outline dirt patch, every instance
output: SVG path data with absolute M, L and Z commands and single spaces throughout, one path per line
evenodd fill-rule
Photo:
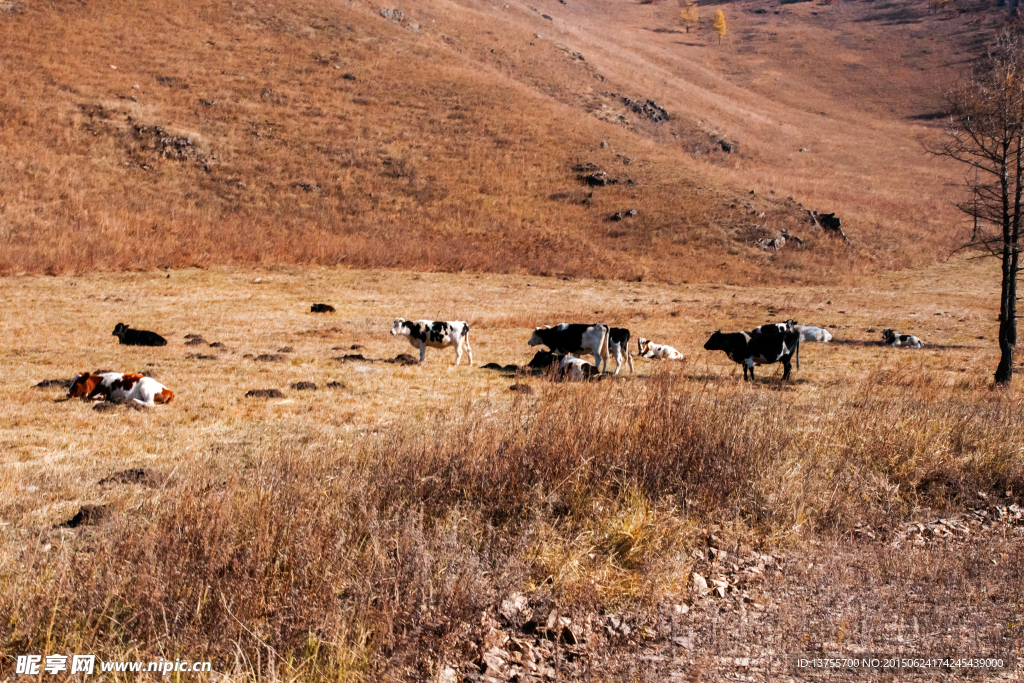
M 57 526 L 65 528 L 76 528 L 82 526 L 92 526 L 98 524 L 109 515 L 110 511 L 109 506 L 103 505 L 83 505 L 73 517 Z

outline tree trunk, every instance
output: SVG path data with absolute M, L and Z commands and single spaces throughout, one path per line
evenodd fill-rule
M 1000 359 L 994 378 L 997 383 L 1007 385 L 1011 382 L 1013 371 L 1013 354 L 1017 339 L 1016 328 L 1016 291 L 1018 264 L 1018 254 L 1016 249 L 1008 244 L 1004 246 L 1002 276 L 1002 291 L 999 321 L 999 337 Z

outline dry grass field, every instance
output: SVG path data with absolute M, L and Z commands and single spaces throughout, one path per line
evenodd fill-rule
M 702 26 L 684 33 L 674 3 L 643 5 L 607 0 L 580 3 L 492 3 L 447 0 L 395 5 L 405 13 L 400 23 L 381 17 L 378 4 L 355 0 L 327 4 L 301 0 L 262 5 L 246 2 L 13 2 L 0 6 L 0 66 L 7 86 L 0 93 L 0 245 L 0 273 L 65 273 L 287 263 L 454 272 L 490 272 L 669 281 L 853 282 L 863 272 L 928 265 L 957 245 L 961 220 L 951 208 L 962 173 L 925 155 L 923 143 L 937 135 L 942 92 L 979 56 L 1003 17 L 994 7 L 961 0 L 933 14 L 922 1 L 782 4 L 768 9 L 751 0 L 723 5 L 731 32 L 719 47 L 708 26 L 717 5 L 701 7 Z M 851 247 L 814 232 L 800 207 L 841 214 Z M 785 229 L 807 241 L 804 247 L 762 253 L 753 243 Z M 620 184 L 588 189 L 574 168 L 589 162 Z M 672 118 L 658 123 L 626 106 L 623 99 L 658 102 Z M 638 216 L 616 224 L 607 218 L 632 207 Z
M 938 10 L 916 0 L 704 4 L 692 31 L 680 27 L 678 3 L 609 0 L 322 2 L 0 0 L 0 672 L 0 683 L 14 682 L 17 655 L 95 653 L 102 659 L 212 661 L 213 674 L 173 679 L 240 681 L 754 681 L 855 679 L 792 668 L 785 655 L 834 652 L 941 656 L 1024 654 L 1022 396 L 1019 388 L 994 389 L 997 271 L 992 262 L 947 257 L 963 239 L 962 171 L 923 152 L 941 134 L 942 92 L 967 71 L 1005 21 L 1005 10 L 976 0 L 951 0 Z M 683 351 L 683 362 L 636 361 L 636 371 L 584 384 L 482 367 L 527 363 L 533 326 L 600 320 Z M 804 345 L 791 382 L 773 365 L 745 384 L 739 365 L 701 347 L 710 334 L 788 318 L 830 328 L 834 342 Z M 146 372 L 177 393 L 172 404 L 142 410 L 65 400 L 62 384 L 82 370 Z M 415 349 L 387 332 L 397 317 L 468 320 L 475 363 L 453 368 L 454 352 L 429 350 L 424 365 L 394 362 Z M 120 347 L 111 332 L 118 321 L 167 336 L 167 347 Z M 808 209 L 840 214 L 849 245 L 812 228 Z M 885 326 L 924 338 L 924 350 L 890 349 L 879 344 Z M 785 230 L 804 241 L 769 252 L 756 244 Z M 729 24 L 721 45 L 709 24 L 719 8 Z M 984 680 L 1021 680 L 1018 661 Z M 910 672 L 879 672 L 875 680 L 915 680 Z M 309 313 L 315 302 L 332 303 L 334 314 Z M 593 171 L 618 182 L 588 186 Z M 106 672 L 96 680 L 150 679 Z
M 208 660 L 229 680 L 435 680 L 443 670 L 480 671 L 488 625 L 508 596 L 525 595 L 532 605 L 555 605 L 574 622 L 586 646 L 550 655 L 558 678 L 659 680 L 682 674 L 723 681 L 741 655 L 779 672 L 784 654 L 827 645 L 889 652 L 904 629 L 919 629 L 944 649 L 1009 652 L 1021 646 L 1016 619 L 1022 602 L 1018 536 L 1011 525 L 950 544 L 900 545 L 853 535 L 859 523 L 884 534 L 907 521 L 962 514 L 983 499 L 1009 505 L 1024 488 L 1019 390 L 995 391 L 988 379 L 995 362 L 991 264 L 959 260 L 926 270 L 885 275 L 855 287 L 685 285 L 288 267 L 8 278 L 1 281 L 2 327 L 0 526 L 0 678 L 20 652 L 95 652 L 106 658 Z M 487 362 L 524 364 L 533 354 L 526 342 L 534 324 L 599 318 L 679 348 L 685 362 L 636 361 L 638 371 L 587 385 L 482 369 Z M 761 368 L 758 382 L 743 384 L 738 366 L 701 346 L 713 329 L 748 329 L 768 317 L 829 326 L 836 338 L 831 344 L 805 344 L 792 383 L 779 384 L 777 367 Z M 100 412 L 38 382 L 102 368 L 149 372 L 177 393 L 174 403 L 148 410 Z M 690 583 L 711 537 L 739 562 L 749 553 L 774 553 L 777 567 L 751 595 L 755 612 L 701 596 Z M 464 318 L 471 324 L 475 365 L 454 367 L 452 350 L 429 350 L 424 366 L 381 363 L 413 348 L 387 333 L 394 317 Z M 120 347 L 110 332 L 119 321 L 167 335 L 166 348 Z M 928 346 L 917 352 L 878 345 L 885 326 L 922 336 Z M 602 614 L 629 615 L 633 638 L 605 634 Z M 102 510 L 89 526 L 62 527 L 84 506 Z M 283 399 L 246 398 L 247 390 L 281 389 Z M 308 313 L 315 301 L 334 304 L 334 314 Z M 530 395 L 508 391 L 512 383 L 529 384 Z M 300 381 L 316 383 L 316 390 L 292 389 Z M 138 468 L 140 480 L 115 475 Z

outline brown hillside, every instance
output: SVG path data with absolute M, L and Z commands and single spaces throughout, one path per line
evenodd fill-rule
M 91 2 L 0 3 L 0 64 L 7 86 L 0 90 L 0 241 L 0 272 L 56 272 L 279 262 L 659 279 L 829 280 L 865 269 L 922 265 L 953 246 L 959 219 L 949 206 L 960 171 L 927 158 L 920 141 L 934 133 L 941 92 L 982 49 L 1001 17 L 963 2 L 933 15 L 922 2 L 840 2 L 833 5 L 741 3 L 723 5 L 730 31 L 720 47 L 709 25 L 716 6 L 701 7 L 701 27 L 684 33 L 675 3 L 577 2 L 400 2 L 389 18 L 370 2 L 170 2 L 99 0 Z M 805 220 L 801 206 L 840 213 L 852 246 L 819 234 Z M 804 246 L 763 253 L 753 243 L 786 228 L 806 241 Z M 579 176 L 596 169 L 619 184 L 591 188 Z M 639 107 L 650 98 L 671 116 L 660 122 L 658 109 Z M 634 208 L 639 215 L 612 222 L 609 216 Z

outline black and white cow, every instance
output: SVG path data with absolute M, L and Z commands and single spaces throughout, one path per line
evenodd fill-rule
M 631 373 L 634 373 L 634 364 L 630 353 L 629 344 L 631 334 L 629 330 L 625 328 L 610 327 L 609 332 L 608 350 L 610 355 L 616 359 L 616 369 L 614 374 L 618 374 L 622 364 L 623 354 L 628 362 Z
M 123 345 L 144 346 L 163 346 L 167 344 L 166 339 L 154 332 L 143 330 L 138 330 L 130 328 L 123 323 L 118 323 L 111 334 L 119 338 L 119 343 Z
M 609 352 L 609 342 L 610 328 L 604 324 L 570 324 L 562 323 L 553 327 L 546 326 L 536 328 L 528 342 L 529 346 L 545 345 L 552 351 L 560 354 L 581 353 L 591 353 L 595 359 L 595 366 L 603 371 L 606 369 Z M 601 368 L 603 358 L 605 367 Z
M 898 334 L 891 329 L 887 328 L 882 331 L 883 343 L 890 346 L 897 347 L 902 347 L 918 349 L 923 348 L 924 344 L 923 340 L 913 335 Z
M 782 362 L 784 367 L 783 381 L 789 380 L 791 369 L 791 358 L 798 353 L 800 334 L 795 329 L 778 334 L 750 334 L 745 332 L 729 333 L 715 332 L 703 347 L 707 350 L 722 350 L 731 360 L 744 366 L 744 380 L 749 370 L 750 380 L 754 379 L 754 364 L 761 365 Z
M 787 332 L 799 331 L 799 326 L 797 322 L 791 318 L 782 323 L 776 323 L 761 325 L 754 328 L 749 334 L 752 335 L 767 335 L 765 336 L 781 335 Z M 797 349 L 796 356 L 796 363 L 798 369 L 800 366 L 799 352 Z
M 600 378 L 602 374 L 595 366 L 580 358 L 568 354 L 560 358 L 558 366 L 558 374 L 562 379 L 571 380 L 588 380 L 594 378 Z
M 468 351 L 470 366 L 473 362 L 473 356 L 468 337 L 469 333 L 469 327 L 467 323 L 462 321 L 436 321 L 426 320 L 410 321 L 400 318 L 395 321 L 391 331 L 391 335 L 405 335 L 413 347 L 418 348 L 420 352 L 420 363 L 424 363 L 426 347 L 441 348 L 452 346 L 456 349 L 456 367 L 461 360 L 464 350 Z
M 658 344 L 644 338 L 638 338 L 638 351 L 640 356 L 651 359 L 658 359 L 685 360 L 685 357 L 673 347 L 666 345 Z

